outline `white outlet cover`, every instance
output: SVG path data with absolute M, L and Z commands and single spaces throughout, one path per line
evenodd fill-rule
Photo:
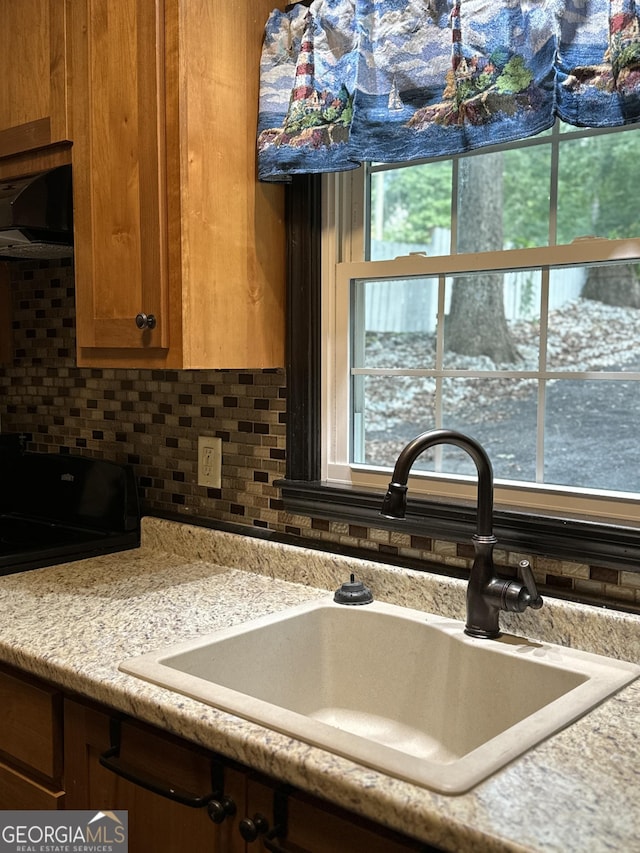
M 221 488 L 222 438 L 211 436 L 198 436 L 198 485 L 213 488 Z

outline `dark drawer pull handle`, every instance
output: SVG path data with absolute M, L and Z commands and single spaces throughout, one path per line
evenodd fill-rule
M 142 775 L 136 770 L 121 761 L 118 754 L 119 749 L 113 748 L 100 755 L 99 762 L 102 766 L 119 776 L 149 791 L 184 805 L 195 808 L 202 808 L 215 798 L 215 794 L 211 793 L 201 796 L 192 793 L 169 785 L 152 776 Z
M 200 795 L 171 785 L 151 775 L 142 774 L 120 759 L 120 741 L 121 729 L 120 720 L 112 718 L 110 722 L 110 737 L 111 747 L 99 756 L 99 764 L 124 779 L 162 797 L 192 808 L 202 808 L 207 807 L 210 818 L 215 823 L 220 823 L 228 816 L 235 814 L 236 809 L 234 801 L 221 793 L 222 787 L 223 766 L 218 762 L 212 761 L 211 773 L 213 791 Z

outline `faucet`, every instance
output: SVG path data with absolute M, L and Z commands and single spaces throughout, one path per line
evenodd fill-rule
M 500 636 L 499 611 L 524 612 L 528 606 L 536 610 L 542 607 L 543 601 L 538 593 L 529 561 L 521 560 L 519 566 L 523 581 L 501 579 L 497 576 L 493 561 L 493 548 L 498 541 L 493 532 L 493 473 L 491 463 L 485 451 L 477 441 L 459 432 L 442 429 L 435 429 L 421 434 L 408 443 L 398 456 L 393 473 L 380 513 L 387 518 L 404 518 L 406 511 L 407 485 L 410 470 L 417 457 L 426 449 L 436 445 L 447 444 L 458 446 L 467 452 L 475 464 L 478 476 L 476 533 L 472 537 L 475 554 L 467 589 L 467 613 L 465 633 L 471 636 L 486 639 L 494 639 Z

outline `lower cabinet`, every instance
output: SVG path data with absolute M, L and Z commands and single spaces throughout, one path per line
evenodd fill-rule
M 436 849 L 392 832 L 376 824 L 250 770 L 184 740 L 85 700 L 65 698 L 60 690 L 8 667 L 0 667 L 0 706 L 4 715 L 0 733 L 0 810 L 78 809 L 83 810 L 127 810 L 130 853 L 265 853 L 405 853 L 413 851 L 437 853 Z
M 0 728 L 0 810 L 45 809 L 64 808 L 64 794 L 62 788 L 63 760 L 62 737 L 62 695 L 60 691 L 3 666 L 0 670 L 0 707 L 2 711 L 2 724 Z
M 403 836 L 294 789 L 249 774 L 247 781 L 247 815 L 240 823 L 239 830 L 248 838 L 254 835 L 247 830 L 257 829 L 257 839 L 254 845 L 250 840 L 247 846 L 247 853 L 267 851 L 278 851 L 294 853 L 407 853 L 414 850 L 423 853 L 442 853 L 437 849 Z
M 262 853 L 266 851 L 306 853 L 402 853 L 435 850 L 278 783 L 153 728 L 77 701 L 65 700 L 65 773 L 66 807 L 71 809 L 128 810 L 129 848 L 133 853 L 155 850 L 159 853 Z
M 243 774 L 224 767 L 215 757 L 167 734 L 129 720 L 120 722 L 118 717 L 67 699 L 65 703 L 65 773 L 66 807 L 70 809 L 128 810 L 129 849 L 134 853 L 154 850 L 160 853 L 205 853 L 237 853 L 246 849 L 237 827 L 237 817 L 245 808 Z M 225 817 L 221 791 L 215 790 L 221 783 L 223 777 L 236 808 L 236 816 Z M 206 795 L 214 795 L 210 800 L 216 806 L 210 807 Z
M 33 779 L 27 774 L 22 773 L 7 765 L 0 762 L 0 810 L 56 810 L 64 807 L 64 794 L 62 790 L 52 788 Z

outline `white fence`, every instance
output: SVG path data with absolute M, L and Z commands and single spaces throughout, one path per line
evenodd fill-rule
M 438 283 L 436 278 L 425 278 L 367 282 L 365 293 L 366 329 L 370 331 L 387 332 L 434 332 L 436 328 L 438 301 Z M 540 272 L 535 270 L 504 274 L 504 298 L 505 314 L 508 320 L 535 319 L 539 317 L 541 291 Z M 371 250 L 372 260 L 388 259 L 423 252 L 430 256 L 449 254 L 450 232 L 444 229 L 435 229 L 430 245 L 372 241 Z M 586 269 L 578 267 L 552 271 L 549 290 L 549 309 L 553 310 L 579 297 L 586 278 Z M 449 310 L 451 287 L 448 279 L 445 294 L 445 313 Z

